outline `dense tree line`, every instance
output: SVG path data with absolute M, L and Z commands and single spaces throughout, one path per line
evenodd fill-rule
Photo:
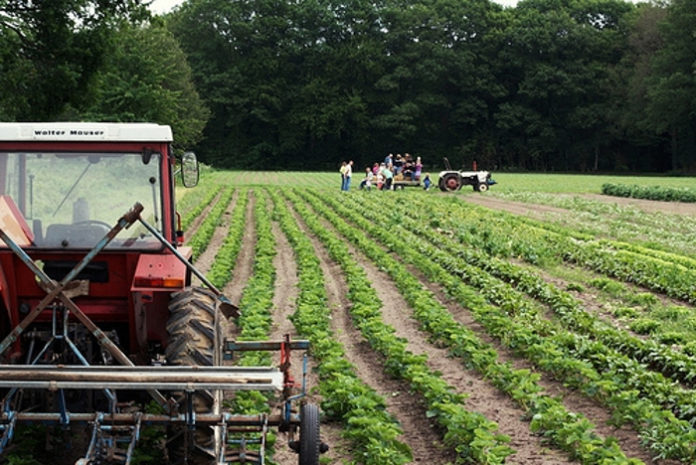
M 691 44 L 696 30 L 696 1 L 674 0 L 668 4 L 634 4 L 619 0 L 522 0 L 516 8 L 505 9 L 487 0 L 312 0 L 299 2 L 280 0 L 203 0 L 186 2 L 168 22 L 189 57 L 197 86 L 212 113 L 200 152 L 214 164 L 263 168 L 334 167 L 339 160 L 352 158 L 363 164 L 381 158 L 388 152 L 412 152 L 439 166 L 442 155 L 467 166 L 475 158 L 480 166 L 511 169 L 689 171 L 696 169 L 694 142 L 696 98 L 694 66 L 696 50 Z
M 196 91 L 188 62 L 177 41 L 161 20 L 153 19 L 141 0 L 54 0 L 47 2 L 24 0 L 0 0 L 0 121 L 85 120 L 110 121 L 152 121 L 171 125 L 181 146 L 192 145 L 199 141 L 209 113 Z
M 128 121 L 149 120 L 173 125 L 178 142 L 194 146 L 205 161 L 222 167 L 327 169 L 336 167 L 340 160 L 353 159 L 360 165 L 382 158 L 387 152 L 410 152 L 436 167 L 446 155 L 454 164 L 468 166 L 475 159 L 482 168 L 505 169 L 605 171 L 612 170 L 694 172 L 696 161 L 696 2 L 690 0 L 635 4 L 619 0 L 523 0 L 514 8 L 504 8 L 487 0 L 189 0 L 164 18 L 151 18 L 139 0 L 58 0 L 50 2 L 0 0 L 0 120 L 93 119 Z

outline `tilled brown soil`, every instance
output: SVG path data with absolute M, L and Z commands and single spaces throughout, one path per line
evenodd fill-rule
M 332 329 L 346 351 L 346 356 L 353 364 L 360 379 L 385 398 L 388 412 L 398 420 L 404 432 L 400 439 L 412 448 L 414 463 L 448 464 L 455 458 L 452 451 L 444 447 L 440 439 L 440 435 L 432 425 L 426 415 L 426 409 L 420 397 L 411 393 L 407 383 L 392 378 L 383 371 L 383 357 L 374 352 L 351 322 L 349 311 L 350 303 L 347 298 L 348 288 L 339 265 L 332 261 L 324 247 L 307 229 L 299 217 L 295 215 L 301 228 L 307 233 L 315 248 L 323 271 L 329 304 L 333 310 Z

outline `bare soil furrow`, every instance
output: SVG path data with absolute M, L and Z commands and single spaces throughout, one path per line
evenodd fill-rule
M 206 218 L 210 211 L 213 207 L 219 200 L 222 194 L 222 190 L 221 188 L 213 199 L 194 220 L 190 224 L 185 232 L 185 238 L 191 238 L 196 232 L 205 218 Z
M 237 262 L 233 271 L 232 278 L 223 290 L 223 294 L 229 298 L 232 303 L 236 305 L 240 302 L 243 290 L 247 282 L 253 271 L 253 267 L 255 251 L 256 235 L 253 218 L 253 214 L 255 202 L 253 191 L 250 191 L 249 200 L 247 204 L 247 209 L 245 217 L 245 229 L 242 241 L 242 245 L 237 258 Z
M 220 223 L 216 228 L 210 242 L 204 252 L 198 257 L 194 257 L 195 259 L 194 265 L 201 273 L 206 274 L 211 268 L 218 250 L 222 245 L 225 239 L 228 234 L 230 225 L 229 220 L 236 204 L 239 194 L 239 190 L 236 190 L 233 195 L 226 209 L 223 213 Z
M 443 446 L 439 434 L 426 416 L 426 409 L 420 396 L 411 393 L 407 384 L 401 381 L 393 379 L 383 371 L 383 358 L 373 350 L 352 323 L 349 312 L 350 303 L 347 297 L 348 289 L 340 266 L 331 260 L 328 253 L 318 239 L 312 235 L 299 217 L 295 215 L 300 227 L 308 236 L 312 242 L 317 253 L 323 273 L 330 306 L 333 310 L 332 329 L 346 351 L 346 356 L 353 364 L 359 377 L 386 400 L 388 410 L 400 423 L 404 432 L 402 440 L 412 448 L 413 456 L 413 463 L 445 464 L 453 461 L 455 457 L 454 453 Z
M 270 340 L 280 340 L 288 333 L 292 339 L 298 338 L 295 328 L 290 319 L 295 310 L 298 291 L 297 267 L 292 249 L 287 239 L 280 229 L 279 225 L 274 222 L 272 228 L 277 246 L 273 263 L 276 271 L 276 277 L 273 304 L 273 324 L 270 336 Z M 338 463 L 342 459 L 353 460 L 346 451 L 350 449 L 341 437 L 341 431 L 338 425 L 330 423 L 322 422 L 321 427 L 321 436 L 323 441 L 330 445 L 330 450 L 324 455 L 333 463 Z M 296 465 L 298 456 L 286 446 L 288 440 L 284 434 L 280 433 L 273 459 L 278 465 Z M 307 376 L 308 401 L 320 405 L 322 397 L 311 390 L 320 384 L 318 377 L 314 371 L 314 364 L 310 358 Z M 302 372 L 301 353 L 294 354 L 291 372 L 297 383 L 302 383 Z M 279 353 L 274 356 L 274 364 L 279 364 Z

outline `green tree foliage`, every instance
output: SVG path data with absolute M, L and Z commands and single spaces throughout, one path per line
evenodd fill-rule
M 125 23 L 109 37 L 109 46 L 102 65 L 94 75 L 90 88 L 90 95 L 81 117 L 87 120 L 114 121 L 148 121 L 171 125 L 178 145 L 182 147 L 190 147 L 199 140 L 209 114 L 202 102 L 192 82 L 190 67 L 176 40 L 164 26 L 156 22 L 152 25 L 142 26 Z
M 135 20 L 145 18 L 148 13 L 138 0 L 53 0 L 49 2 L 37 2 L 25 0 L 0 0 L 0 97 L 0 115 L 3 119 L 32 120 L 48 120 L 58 118 L 67 105 L 81 102 L 92 75 L 99 65 L 113 19 L 118 17 Z
M 653 62 L 653 72 L 649 81 L 647 114 L 653 130 L 658 133 L 668 132 L 671 140 L 672 170 L 696 170 L 696 48 L 693 41 L 696 36 L 696 3 L 690 0 L 673 0 L 661 28 L 664 45 L 657 53 Z

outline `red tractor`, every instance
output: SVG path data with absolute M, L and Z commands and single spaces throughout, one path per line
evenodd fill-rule
M 320 452 L 327 448 L 319 439 L 318 407 L 301 400 L 299 409 L 292 403 L 305 395 L 305 382 L 299 390 L 289 371 L 291 350 L 308 350 L 308 341 L 239 342 L 226 339 L 227 320 L 238 310 L 191 265 L 191 248 L 182 247 L 183 236 L 175 206 L 174 171 L 180 171 L 185 187 L 198 183 L 198 165 L 192 152 L 182 155 L 179 170 L 172 148 L 172 132 L 168 126 L 134 123 L 0 123 L 0 394 L 3 408 L 0 417 L 0 452 L 5 450 L 20 422 L 90 425 L 91 439 L 80 464 L 130 463 L 142 425 L 163 425 L 167 432 L 166 455 L 170 463 L 207 464 L 240 463 L 263 464 L 265 439 L 269 426 L 288 432 L 290 448 L 298 452 L 300 465 L 318 465 Z M 240 415 L 224 410 L 223 399 L 241 390 L 256 390 L 283 393 L 279 414 Z M 225 361 L 246 350 L 280 350 L 280 367 L 239 367 Z M 153 400 L 159 405 L 158 413 L 148 413 L 141 407 Z M 192 273 L 207 287 L 191 287 Z

